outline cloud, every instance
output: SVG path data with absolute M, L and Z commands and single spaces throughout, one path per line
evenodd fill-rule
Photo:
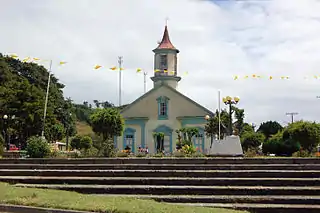
M 291 121 L 284 113 L 291 111 L 299 112 L 298 119 L 319 120 L 318 108 L 320 100 L 315 98 L 319 93 L 320 80 L 303 80 L 304 76 L 320 75 L 320 60 L 318 60 L 320 53 L 320 13 L 320 2 L 315 0 L 238 1 L 154 0 L 122 0 L 118 1 L 106 0 L 67 0 L 35 0 L 31 3 L 23 1 L 3 1 L 0 10 L 1 37 L 0 44 L 2 53 L 17 53 L 23 57 L 32 56 L 54 60 L 57 64 L 60 60 L 69 61 L 63 68 L 53 67 L 53 72 L 66 86 L 64 95 L 78 102 L 96 99 L 118 103 L 118 73 L 110 71 L 109 67 L 117 65 L 117 56 L 123 56 L 125 70 L 123 74 L 123 103 L 130 103 L 143 93 L 143 75 L 134 73 L 139 66 L 148 72 L 150 78 L 153 71 L 153 50 L 157 45 L 157 41 L 161 39 L 166 17 L 169 17 L 169 31 L 172 42 L 181 51 L 178 60 L 180 73 L 188 71 L 190 75 L 184 76 L 179 85 L 179 90 L 201 104 L 213 110 L 217 107 L 217 89 L 221 90 L 223 95 L 240 96 L 241 100 L 238 106 L 245 109 L 247 121 L 257 123 L 267 120 Z M 243 80 L 234 81 L 232 75 L 242 76 L 251 74 L 280 76 L 285 75 L 291 76 L 291 80 Z M 94 64 L 100 64 L 104 67 L 98 70 L 93 70 Z M 152 81 L 148 79 L 148 89 L 152 89 Z

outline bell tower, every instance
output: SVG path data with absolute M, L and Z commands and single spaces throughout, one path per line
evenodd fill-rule
M 178 83 L 181 79 L 182 78 L 177 75 L 177 56 L 179 52 L 179 50 L 174 47 L 170 40 L 169 35 L 167 24 L 166 24 L 161 42 L 157 43 L 159 44 L 157 48 L 153 50 L 154 54 L 154 76 L 150 78 L 154 83 L 154 87 L 156 87 L 165 84 L 175 89 L 177 88 Z

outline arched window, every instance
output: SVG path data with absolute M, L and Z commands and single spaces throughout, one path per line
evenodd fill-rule
M 124 132 L 123 139 L 123 149 L 127 148 L 125 147 L 127 146 L 131 148 L 131 152 L 135 153 L 135 134 L 136 130 L 131 128 L 126 128 Z
M 169 98 L 168 98 L 164 96 L 161 96 L 157 98 L 158 106 L 158 119 L 161 120 L 167 120 L 168 118 L 168 104 Z
M 204 152 L 205 134 L 204 129 L 202 127 L 198 127 L 199 134 L 198 135 L 193 137 L 193 143 L 197 150 L 201 152 Z

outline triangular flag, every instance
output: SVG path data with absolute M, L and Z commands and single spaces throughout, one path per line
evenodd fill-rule
M 314 78 L 317 79 L 318 78 L 315 74 Z
M 14 54 L 11 54 L 8 56 L 15 59 L 18 58 L 18 55 Z
M 254 74 L 251 76 L 254 78 L 257 76 Z
M 281 79 L 284 79 L 286 77 L 282 76 L 281 75 Z
M 164 69 L 164 73 L 168 73 L 168 70 Z
M 27 57 L 22 60 L 24 62 L 28 62 L 30 59 L 30 57 Z
M 58 65 L 63 65 L 67 63 L 67 62 L 62 61 L 58 63 L 60 64 Z
M 272 80 L 274 78 L 271 76 L 270 75 L 269 80 Z
M 289 79 L 289 76 L 286 76 L 286 79 Z
M 98 69 L 102 67 L 101 65 L 95 65 L 94 69 Z
M 34 56 L 33 61 L 39 61 L 40 59 L 35 57 Z
M 139 73 L 143 70 L 141 68 L 137 68 L 136 72 Z
M 112 70 L 116 70 L 118 68 L 115 66 L 110 68 Z
M 120 70 L 121 71 L 125 69 L 121 67 Z
M 234 80 L 237 80 L 238 78 L 237 74 L 235 77 L 234 75 Z
M 247 79 L 249 76 L 247 75 L 243 78 Z
M 175 71 L 171 71 L 170 73 L 174 75 L 175 73 Z
M 154 73 L 155 72 L 160 72 L 160 70 L 159 69 L 155 69 Z

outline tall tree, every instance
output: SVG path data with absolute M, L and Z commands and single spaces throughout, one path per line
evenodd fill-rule
M 269 121 L 265 122 L 261 123 L 261 124 L 257 131 L 263 133 L 265 135 L 266 139 L 268 139 L 273 135 L 274 135 L 283 129 L 283 128 L 278 122 L 274 121 Z

